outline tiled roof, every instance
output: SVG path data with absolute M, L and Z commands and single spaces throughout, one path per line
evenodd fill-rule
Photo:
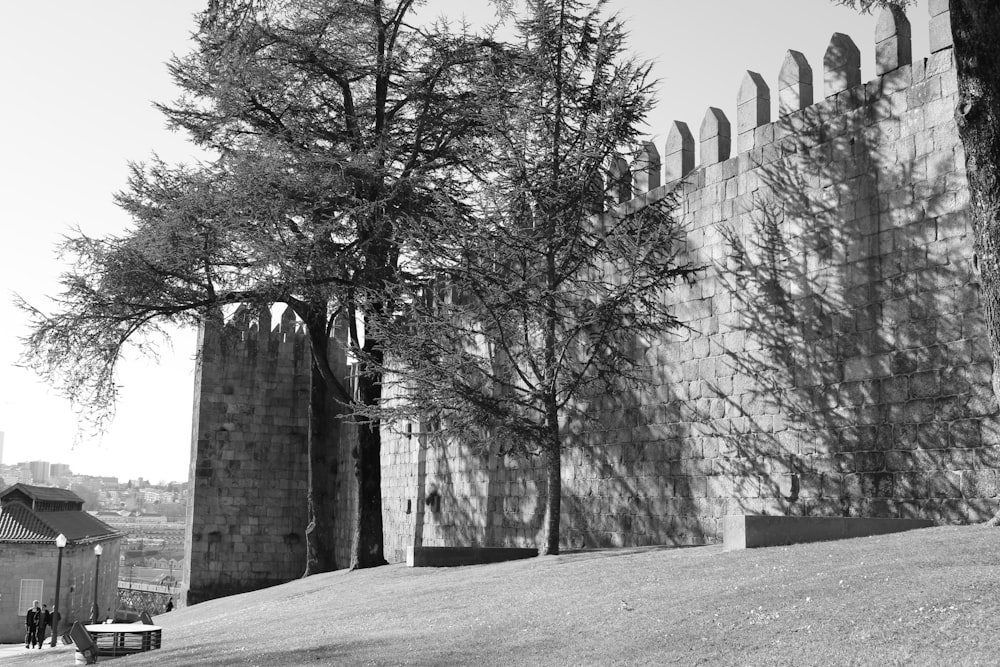
M 20 490 L 34 500 L 49 501 L 83 503 L 83 499 L 70 490 L 48 487 L 34 486 L 21 483 L 17 483 L 6 489 L 0 495 L 0 500 L 15 491 Z
M 80 511 L 66 511 L 37 513 L 21 503 L 13 502 L 4 506 L 0 514 L 0 543 L 9 542 L 26 543 L 53 542 L 60 533 L 66 536 L 69 542 L 88 541 L 117 536 L 122 533 L 87 513 Z
M 79 511 L 62 511 L 60 512 L 52 512 L 38 513 L 42 520 L 56 531 L 65 535 L 70 542 L 81 540 L 105 537 L 120 534 L 120 532 L 87 512 Z
M 59 533 L 53 531 L 51 527 L 47 525 L 28 507 L 18 502 L 13 502 L 4 506 L 0 512 L 0 542 L 36 543 L 41 542 L 53 542 Z

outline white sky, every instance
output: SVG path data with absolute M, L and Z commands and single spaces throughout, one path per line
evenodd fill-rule
M 171 55 L 187 53 L 194 14 L 205 6 L 207 0 L 50 0 L 46 2 L 6 2 L 3 8 L 4 37 L 0 42 L 0 78 L 6 91 L 0 104 L 0 224 L 0 320 L 7 324 L 0 329 L 0 429 L 3 433 L 3 464 L 37 459 L 70 464 L 75 473 L 161 480 L 187 480 L 191 433 L 194 332 L 180 332 L 158 362 L 129 358 L 120 376 L 121 397 L 115 422 L 103 439 L 73 446 L 76 425 L 70 407 L 23 369 L 15 367 L 27 323 L 13 306 L 11 295 L 17 292 L 36 305 L 57 290 L 56 280 L 63 266 L 53 252 L 58 239 L 76 225 L 93 235 L 120 232 L 130 221 L 112 203 L 112 194 L 125 186 L 127 160 L 144 160 L 153 150 L 169 161 L 190 161 L 196 153 L 182 136 L 168 132 L 152 101 L 170 102 L 176 95 L 164 65 Z M 758 71 L 772 88 L 772 106 L 776 106 L 776 79 L 787 48 L 803 51 L 813 68 L 815 90 L 822 90 L 822 57 L 833 31 L 851 35 L 861 50 L 864 81 L 874 77 L 874 20 L 821 0 L 615 0 L 611 3 L 630 24 L 634 52 L 655 62 L 654 75 L 660 79 L 660 104 L 650 119 L 650 133 L 661 148 L 672 119 L 685 120 L 696 136 L 707 106 L 721 107 L 735 126 L 735 97 L 746 69 Z M 429 0 L 427 11 L 454 16 L 462 10 L 475 21 L 490 15 L 486 0 Z M 916 59 L 927 56 L 927 0 L 909 10 Z

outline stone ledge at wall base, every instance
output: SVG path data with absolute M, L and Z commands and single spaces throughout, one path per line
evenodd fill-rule
M 407 547 L 406 552 L 406 563 L 408 567 L 449 567 L 495 563 L 535 557 L 539 554 L 536 548 L 478 547 Z
M 724 517 L 723 535 L 724 551 L 863 537 L 931 527 L 936 524 L 931 520 L 915 519 L 849 517 L 802 517 L 747 515 L 729 515 Z

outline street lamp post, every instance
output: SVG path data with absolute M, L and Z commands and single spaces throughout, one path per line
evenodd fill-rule
M 55 597 L 53 609 L 52 637 L 51 638 L 50 647 L 55 647 L 58 633 L 58 627 L 60 615 L 59 610 L 61 575 L 61 566 L 64 548 L 67 544 L 67 538 L 60 532 L 55 541 L 58 550 L 57 573 L 55 592 Z
M 99 581 L 99 570 L 100 556 L 102 555 L 103 549 L 101 545 L 97 544 L 94 548 L 94 552 L 96 557 L 94 595 L 90 621 L 91 624 L 96 624 L 98 621 L 99 610 L 98 605 Z

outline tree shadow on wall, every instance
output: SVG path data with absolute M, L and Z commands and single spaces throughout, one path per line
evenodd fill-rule
M 997 462 L 997 425 L 989 419 L 997 410 L 989 388 L 989 353 L 982 335 L 977 286 L 970 284 L 971 245 L 956 188 L 958 165 L 948 127 L 924 127 L 921 101 L 911 90 L 893 91 L 890 75 L 778 120 L 774 145 L 753 155 L 761 160 L 757 187 L 738 204 L 739 213 L 720 228 L 730 255 L 717 274 L 740 316 L 731 336 L 721 336 L 721 352 L 732 372 L 732 388 L 713 384 L 716 395 L 726 401 L 726 419 L 710 420 L 724 444 L 715 474 L 753 491 L 733 494 L 734 513 L 917 517 L 957 523 L 989 516 L 992 490 L 983 488 L 976 470 Z
M 717 515 L 718 499 L 705 498 L 703 482 L 699 493 L 697 480 L 704 480 L 711 465 L 701 454 L 687 456 L 682 443 L 691 442 L 698 430 L 692 426 L 696 420 L 690 404 L 669 392 L 658 376 L 661 369 L 652 348 L 637 340 L 633 354 L 649 375 L 649 383 L 644 389 L 628 388 L 594 397 L 584 408 L 602 415 L 599 424 L 571 425 L 570 443 L 564 456 L 563 525 L 562 542 L 571 548 L 699 545 L 716 540 L 718 525 L 710 517 Z
M 425 474 L 427 487 L 433 491 L 425 497 L 425 507 L 420 530 L 421 546 L 536 547 L 545 508 L 544 470 L 532 458 L 505 456 L 499 453 L 500 443 L 488 441 L 480 445 L 452 442 L 422 444 L 430 461 Z
M 953 122 L 926 112 L 935 89 L 905 68 L 784 117 L 757 132 L 767 143 L 730 163 L 735 196 L 721 183 L 705 183 L 707 169 L 696 172 L 686 190 L 702 200 L 712 188 L 730 195 L 714 206 L 687 204 L 689 261 L 711 267 L 677 303 L 677 314 L 691 329 L 669 341 L 636 341 L 635 356 L 649 374 L 649 386 L 591 397 L 579 409 L 600 415 L 599 424 L 568 425 L 572 437 L 564 458 L 562 543 L 569 548 L 705 543 L 719 540 L 722 516 L 736 514 L 920 517 L 945 522 L 978 521 L 995 513 L 1000 437 L 990 382 L 990 361 L 971 264 L 972 245 L 966 219 L 961 154 Z M 545 486 L 527 461 L 512 477 L 497 478 L 489 493 L 491 519 L 474 525 L 475 507 L 462 509 L 477 532 L 462 533 L 463 521 L 454 521 L 454 537 L 501 545 L 538 531 Z M 506 486 L 527 479 L 531 488 Z
M 697 490 L 686 475 L 695 471 L 704 477 L 711 462 L 682 457 L 679 436 L 690 433 L 689 423 L 692 417 L 683 401 L 672 399 L 662 404 L 644 402 L 645 393 L 625 389 L 592 397 L 582 408 L 601 413 L 600 420 L 572 421 L 568 424 L 563 459 L 561 545 L 571 549 L 605 547 L 706 544 L 717 536 L 717 526 L 700 518 L 702 514 L 719 515 L 719 499 L 696 498 Z M 480 446 L 451 442 L 428 446 L 425 483 L 439 495 L 424 509 L 420 545 L 536 547 L 542 527 L 547 492 L 544 469 L 538 459 L 499 455 L 500 443 L 493 442 Z M 647 373 L 655 373 L 655 361 L 641 345 L 634 354 L 645 363 Z

